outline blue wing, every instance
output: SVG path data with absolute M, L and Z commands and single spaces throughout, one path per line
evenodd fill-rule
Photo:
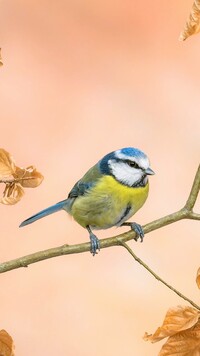
M 95 184 L 90 182 L 85 182 L 85 183 L 81 181 L 78 181 L 74 186 L 70 192 L 68 196 L 69 199 L 73 198 L 77 198 L 78 196 L 82 196 Z

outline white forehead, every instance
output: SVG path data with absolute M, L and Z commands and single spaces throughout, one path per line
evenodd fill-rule
M 147 169 L 150 165 L 150 163 L 148 158 L 142 151 L 140 155 L 140 152 L 135 155 L 129 155 L 124 153 L 120 150 L 116 150 L 118 151 L 115 151 L 115 157 L 121 160 L 127 161 L 125 160 L 127 160 L 135 162 L 139 165 L 138 166 L 144 169 Z

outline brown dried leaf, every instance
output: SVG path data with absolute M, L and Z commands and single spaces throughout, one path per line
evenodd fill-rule
M 170 337 L 167 341 L 163 346 L 158 356 L 199 356 L 200 354 L 200 324 L 199 322 L 191 328 L 185 331 L 180 332 Z
M 7 177 L 13 174 L 15 170 L 15 163 L 11 155 L 5 150 L 1 148 L 0 149 L 0 178 Z
M 200 312 L 196 309 L 188 306 L 187 307 L 177 306 L 178 307 L 170 308 L 168 311 L 166 315 L 163 323 L 161 327 L 158 328 L 154 334 L 149 335 L 145 332 L 144 339 L 146 341 L 151 341 L 152 343 L 157 342 L 166 337 L 172 336 L 173 335 L 179 332 L 190 328 L 196 324 L 200 316 Z
M 197 271 L 196 282 L 199 289 L 200 289 L 200 267 Z
M 0 49 L 0 66 L 2 66 L 3 65 L 1 53 L 1 47 Z
M 13 175 L 15 179 L 18 179 L 18 183 L 19 183 L 24 187 L 28 188 L 32 188 L 36 187 L 41 184 L 44 178 L 42 174 L 36 170 L 37 169 L 33 166 L 28 166 L 30 167 L 24 168 L 16 167 L 15 173 Z
M 14 356 L 14 344 L 12 339 L 10 335 L 4 330 L 0 330 L 0 356 Z
M 24 194 L 24 190 L 23 189 L 19 183 L 6 183 L 6 187 L 3 193 L 3 197 L 0 201 L 0 203 L 8 205 L 13 205 L 17 203 L 21 199 Z
M 44 178 L 40 172 L 38 172 L 34 166 L 30 166 L 26 168 L 21 168 L 16 166 L 14 161 L 11 155 L 4 149 L 0 149 L 0 182 L 6 184 L 2 199 L 0 199 L 0 203 L 11 205 L 15 204 L 21 199 L 24 194 L 24 190 L 23 187 L 32 188 L 36 187 L 41 184 Z
M 187 20 L 184 28 L 180 35 L 179 40 L 182 41 L 186 40 L 188 37 L 199 32 L 200 32 L 200 0 L 195 0 L 192 6 L 192 7 L 191 11 Z

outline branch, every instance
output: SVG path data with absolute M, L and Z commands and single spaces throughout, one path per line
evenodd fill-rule
M 28 265 L 44 260 L 64 255 L 80 253 L 90 251 L 90 242 L 86 243 L 71 245 L 65 245 L 41 251 L 22 257 L 9 261 L 0 264 L 0 273 L 2 273 L 15 269 L 22 267 L 28 267 Z M 154 221 L 147 224 L 143 227 L 145 234 L 155 230 L 183 219 L 187 219 L 200 220 L 200 214 L 194 213 L 192 209 L 193 209 L 195 203 L 200 189 L 200 167 L 199 165 L 194 181 L 192 188 L 187 201 L 184 207 L 178 211 Z M 128 232 L 112 237 L 100 240 L 101 245 L 101 249 L 113 246 L 121 245 L 121 244 L 133 239 L 136 235 L 134 231 L 128 231 Z
M 14 178 L 10 178 L 0 179 L 0 183 L 9 184 L 16 183 L 29 180 L 33 180 L 36 178 L 33 176 L 31 176 L 29 177 Z
M 188 210 L 192 211 L 193 208 L 196 202 L 200 188 L 200 164 L 196 173 L 192 187 L 187 201 L 185 207 Z

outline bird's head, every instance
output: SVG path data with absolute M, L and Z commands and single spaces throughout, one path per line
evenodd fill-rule
M 149 160 L 145 153 L 140 150 L 136 148 L 129 147 L 127 148 L 123 148 L 112 152 L 103 157 L 99 162 L 99 168 L 102 174 L 111 175 L 119 182 L 130 187 L 141 187 L 146 185 L 148 181 L 147 175 L 152 175 L 156 173 L 150 168 Z

